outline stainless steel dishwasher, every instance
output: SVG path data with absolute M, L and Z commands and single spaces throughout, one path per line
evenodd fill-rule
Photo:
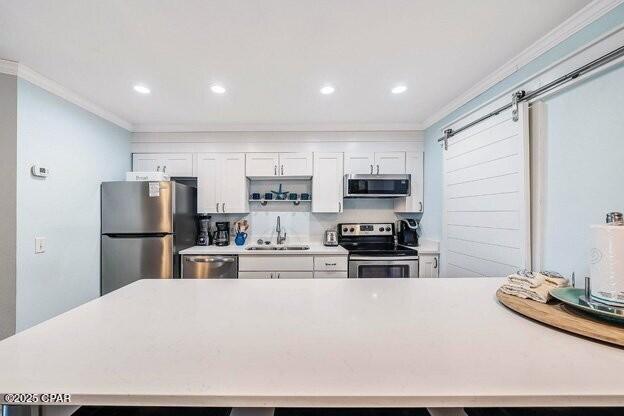
M 182 255 L 182 269 L 181 274 L 182 278 L 195 279 L 210 279 L 231 278 L 236 279 L 238 276 L 238 257 L 225 255 Z

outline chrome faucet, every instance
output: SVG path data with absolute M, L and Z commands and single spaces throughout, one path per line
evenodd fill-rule
M 276 228 L 277 236 L 276 243 L 279 245 L 283 244 L 285 242 L 287 234 L 286 231 L 283 235 L 282 237 L 281 232 L 281 223 L 280 216 L 277 216 L 277 221 Z

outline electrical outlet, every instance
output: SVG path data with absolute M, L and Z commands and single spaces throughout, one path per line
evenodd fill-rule
M 46 248 L 46 238 L 44 237 L 35 237 L 35 254 L 37 254 L 44 253 Z

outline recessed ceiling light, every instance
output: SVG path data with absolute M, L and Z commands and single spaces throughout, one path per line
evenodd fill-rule
M 333 86 L 328 85 L 321 87 L 320 92 L 321 94 L 328 95 L 334 93 L 335 89 Z
M 213 93 L 218 94 L 223 94 L 227 91 L 226 90 L 223 86 L 219 85 L 212 85 L 210 88 Z
M 391 92 L 394 94 L 399 94 L 404 93 L 407 89 L 408 88 L 404 85 L 399 85 L 392 88 Z
M 149 94 L 151 91 L 147 86 L 139 84 L 138 84 L 133 87 L 136 92 L 143 94 Z

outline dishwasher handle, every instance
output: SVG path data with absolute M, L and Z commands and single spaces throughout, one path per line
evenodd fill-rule
M 201 257 L 191 257 L 185 256 L 185 261 L 191 262 L 194 263 L 231 263 L 235 262 L 235 258 L 233 257 L 214 257 L 216 256 L 208 257 L 203 256 Z

